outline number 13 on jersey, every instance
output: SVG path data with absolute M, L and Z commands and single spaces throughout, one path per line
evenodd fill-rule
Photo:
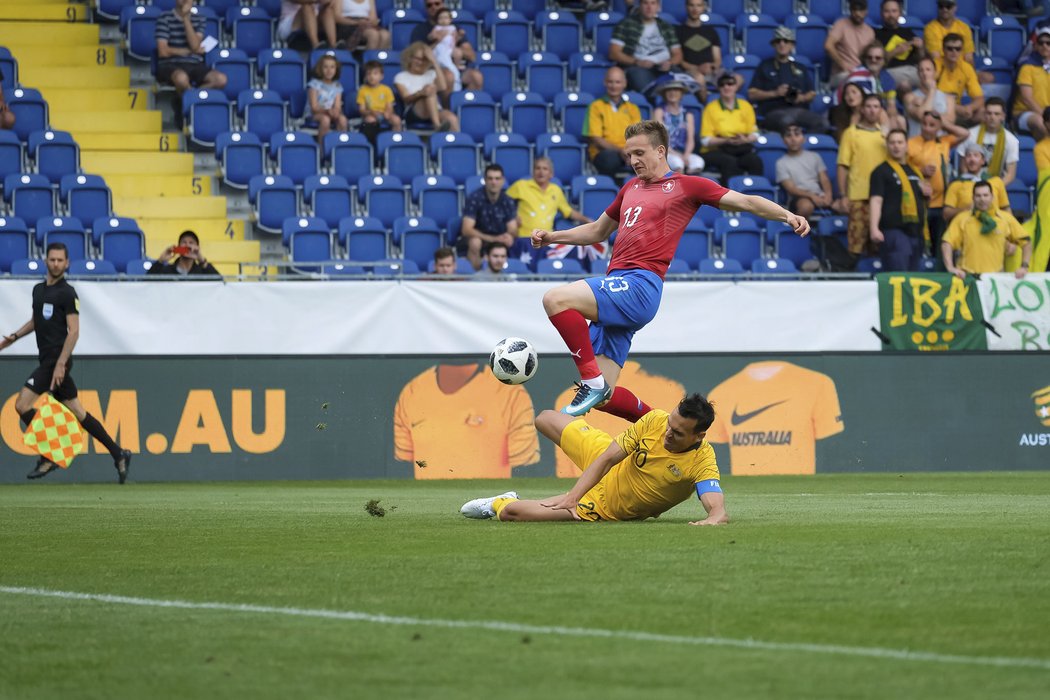
M 642 206 L 635 206 L 637 207 L 628 208 L 625 213 L 624 218 L 624 227 L 627 228 L 633 227 L 637 222 L 642 211 Z

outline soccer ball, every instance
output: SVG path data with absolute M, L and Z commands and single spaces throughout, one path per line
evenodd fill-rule
M 531 343 L 521 338 L 510 337 L 499 341 L 490 356 L 489 365 L 493 374 L 501 383 L 514 385 L 522 384 L 532 378 L 536 373 L 538 366 L 538 356 Z

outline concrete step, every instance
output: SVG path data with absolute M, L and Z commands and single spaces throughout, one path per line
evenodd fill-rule
M 126 152 L 118 151 L 90 151 L 81 153 L 81 166 L 84 172 L 99 174 L 107 178 L 111 175 L 174 175 L 192 176 L 194 172 L 193 155 L 189 153 L 179 153 L 173 152 L 161 153 Z
M 0 2 L 0 22 L 16 21 L 51 22 L 57 23 L 62 22 L 74 23 L 86 21 L 90 13 L 84 5 L 72 4 L 62 4 L 35 0 L 30 1 L 24 0 L 20 3 Z
M 0 25 L 0 44 L 14 51 L 14 47 L 29 46 L 47 47 L 54 46 L 97 46 L 99 42 L 99 25 L 67 22 L 5 22 Z
M 20 65 L 47 66 L 76 66 L 81 67 L 86 65 L 109 66 L 116 65 L 116 47 L 112 45 L 21 45 L 7 46 Z
M 86 89 L 49 87 L 41 90 L 43 97 L 47 101 L 52 112 L 69 112 L 120 111 L 124 110 L 147 111 L 149 107 L 149 91 L 145 89 L 134 89 L 126 87 Z
M 203 243 L 241 241 L 245 241 L 245 221 L 238 219 L 219 219 L 197 218 L 191 214 L 178 218 L 138 218 L 137 222 L 150 240 L 165 241 L 164 246 L 173 245 L 184 230 L 193 230 Z
M 209 176 L 187 175 L 173 175 L 111 174 L 104 177 L 114 197 L 178 196 L 211 196 L 213 192 L 213 179 Z
M 113 197 L 113 209 L 120 216 L 135 218 L 167 218 L 176 219 L 183 216 L 191 216 L 195 218 L 218 219 L 225 219 L 227 215 L 226 197 L 218 196 L 148 196 L 144 197 Z
M 91 89 L 96 88 L 128 88 L 130 84 L 130 71 L 128 67 L 111 65 L 103 66 L 92 65 L 75 67 L 66 67 L 56 71 L 53 66 L 25 65 L 19 64 L 19 80 L 25 86 L 35 88 L 42 91 L 47 88 Z
M 74 129 L 73 134 L 82 151 L 92 150 L 158 152 L 180 151 L 183 140 L 181 134 L 169 133 L 107 133 L 79 132 Z
M 159 111 L 137 110 L 81 112 L 56 110 L 52 109 L 49 114 L 52 127 L 68 131 L 82 133 L 111 133 L 116 132 L 153 133 L 159 136 L 162 130 L 162 116 Z

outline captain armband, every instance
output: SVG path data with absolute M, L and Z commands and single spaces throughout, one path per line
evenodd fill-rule
M 705 493 L 722 493 L 719 480 L 715 479 L 708 479 L 696 483 L 695 485 L 698 497 L 702 497 Z

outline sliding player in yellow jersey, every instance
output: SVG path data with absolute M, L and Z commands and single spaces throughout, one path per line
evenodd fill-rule
M 641 520 L 659 515 L 685 500 L 695 491 L 707 513 L 706 518 L 690 525 L 720 525 L 728 522 L 714 450 L 704 438 L 715 417 L 712 405 L 699 393 L 684 398 L 671 413 L 656 409 L 649 412 L 616 438 L 587 424 L 585 420 L 550 410 L 542 412 L 535 421 L 539 431 L 558 445 L 584 472 L 568 493 L 541 500 L 520 500 L 515 492 L 508 492 L 495 497 L 475 499 L 463 505 L 460 512 L 466 517 L 480 519 L 495 517 L 504 521 L 564 521 Z

